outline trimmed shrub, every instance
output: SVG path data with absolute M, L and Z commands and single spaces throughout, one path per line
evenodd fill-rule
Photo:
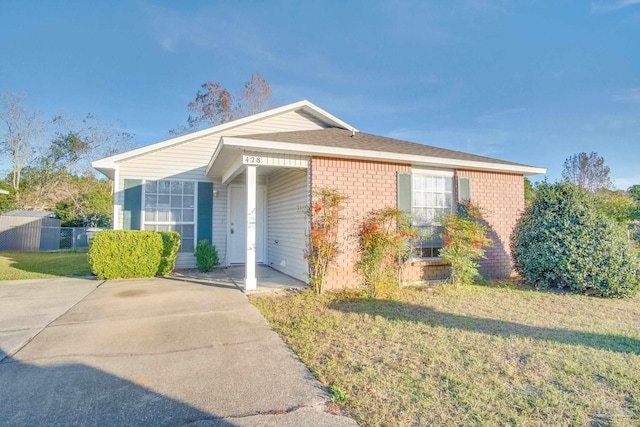
M 628 244 L 625 229 L 599 210 L 593 196 L 582 189 L 570 183 L 543 183 L 538 186 L 537 198 L 521 217 L 511 238 L 511 250 L 516 271 L 532 285 L 543 288 L 550 287 L 568 289 L 588 294 L 609 297 L 621 297 L 635 294 L 639 285 L 640 264 L 637 254 Z
M 216 247 L 210 244 L 209 240 L 202 240 L 198 242 L 195 253 L 196 259 L 197 268 L 203 272 L 207 272 L 211 270 L 213 266 L 218 265 L 219 263 L 218 255 Z
M 172 231 L 162 231 L 158 233 L 161 235 L 163 243 L 163 251 L 162 251 L 160 264 L 158 268 L 157 275 L 168 275 L 174 270 L 178 252 L 181 244 L 180 235 L 178 232 Z
M 88 259 L 92 272 L 100 279 L 132 278 L 143 277 L 152 277 L 156 275 L 160 264 L 163 247 L 162 237 L 159 233 L 152 231 L 122 230 L 105 230 L 97 233 L 93 239 L 88 254 Z

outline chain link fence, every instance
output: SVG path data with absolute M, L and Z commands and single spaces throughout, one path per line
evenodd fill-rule
M 69 250 L 75 250 L 84 248 L 88 248 L 89 241 L 99 229 L 95 228 L 59 227 L 52 227 L 32 225 L 27 224 L 25 225 L 6 227 L 0 230 L 0 251 L 29 251 L 33 252 L 42 251 Z

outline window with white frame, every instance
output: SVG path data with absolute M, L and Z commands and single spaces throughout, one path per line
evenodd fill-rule
M 412 173 L 412 207 L 413 223 L 420 233 L 420 237 L 416 244 L 416 256 L 423 258 L 434 258 L 439 256 L 440 250 L 443 246 L 442 228 L 437 221 L 444 215 L 452 212 L 453 204 L 453 175 L 430 174 L 426 171 L 422 173 Z
M 158 181 L 146 181 L 144 187 L 144 229 L 156 231 L 177 231 L 181 237 L 181 243 L 180 252 L 193 252 L 195 240 L 195 181 L 160 180 Z

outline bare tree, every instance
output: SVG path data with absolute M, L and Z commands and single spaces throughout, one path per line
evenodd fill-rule
M 0 150 L 9 154 L 12 160 L 12 180 L 11 184 L 16 193 L 17 198 L 19 198 L 19 189 L 22 169 L 27 165 L 32 155 L 40 142 L 40 137 L 44 131 L 46 126 L 45 122 L 41 120 L 40 115 L 37 111 L 29 111 L 23 106 L 24 100 L 24 96 L 13 93 L 3 93 L 0 97 Z
M 81 173 L 91 170 L 90 163 L 94 160 L 121 152 L 131 148 L 132 134 L 122 129 L 121 125 L 102 121 L 93 114 L 89 113 L 79 119 L 73 118 L 60 114 L 54 117 L 51 122 L 55 130 L 50 136 L 50 144 L 44 156 L 51 161 L 58 161 L 58 163 L 64 163 L 66 171 L 72 173 Z
M 188 116 L 188 127 L 192 129 L 200 127 L 202 125 L 209 126 L 213 126 L 234 120 L 233 102 L 233 96 L 229 91 L 221 87 L 220 83 L 216 82 L 207 82 L 201 85 L 202 91 L 198 91 L 195 100 L 188 104 L 189 111 L 194 114 Z
M 237 96 L 236 114 L 237 118 L 253 115 L 274 108 L 271 104 L 271 89 L 266 79 L 262 78 L 258 72 L 252 75 L 249 81 L 245 83 L 244 88 Z
M 78 176 L 90 176 L 93 172 L 90 166 L 91 160 L 109 155 L 127 146 L 132 135 L 117 128 L 113 125 L 101 122 L 94 115 L 88 114 L 79 120 L 61 116 L 55 116 L 51 123 L 54 130 L 47 136 L 51 139 L 48 146 L 42 148 L 39 154 L 34 158 L 29 167 L 24 168 L 21 189 L 21 198 L 18 204 L 19 208 L 38 210 L 51 209 L 60 201 L 68 198 L 77 191 Z
M 244 85 L 243 89 L 235 95 L 226 89 L 218 82 L 207 82 L 201 85 L 201 89 L 196 95 L 196 99 L 188 104 L 190 114 L 187 120 L 187 125 L 169 131 L 171 134 L 178 135 L 207 127 L 214 126 L 264 111 L 273 108 L 271 101 L 271 89 L 267 81 L 256 72 Z
M 573 155 L 565 160 L 562 175 L 562 179 L 575 184 L 589 191 L 594 192 L 604 189 L 609 189 L 613 187 L 611 179 L 609 178 L 610 168 L 604 165 L 604 158 L 600 156 L 595 152 L 588 153 L 583 152 Z

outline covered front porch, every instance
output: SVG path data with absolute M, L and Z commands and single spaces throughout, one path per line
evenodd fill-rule
M 214 154 L 207 170 L 207 176 L 213 180 L 215 189 L 216 181 L 225 189 L 227 204 L 227 231 L 225 265 L 234 282 L 248 292 L 266 288 L 281 288 L 285 285 L 296 287 L 305 286 L 307 270 L 304 254 L 306 243 L 307 220 L 303 211 L 309 202 L 308 157 L 274 152 L 248 150 L 224 143 L 224 137 L 218 149 Z

